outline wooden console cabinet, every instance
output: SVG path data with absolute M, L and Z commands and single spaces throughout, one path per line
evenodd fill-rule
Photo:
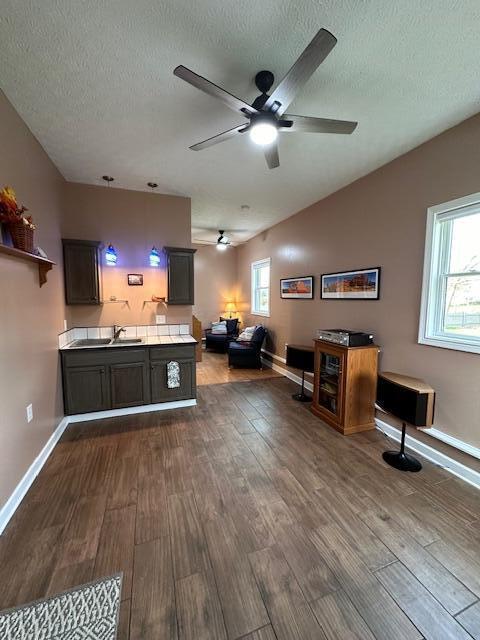
M 376 428 L 374 419 L 377 376 L 378 346 L 374 345 L 359 347 L 346 347 L 317 339 L 315 343 L 314 389 L 311 409 L 313 413 L 342 434 L 347 435 Z

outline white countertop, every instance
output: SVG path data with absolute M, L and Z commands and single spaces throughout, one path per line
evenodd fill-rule
M 107 348 L 140 347 L 145 346 L 168 345 L 192 344 L 196 344 L 197 342 L 190 334 L 183 334 L 182 335 L 160 336 L 152 336 L 142 337 L 139 342 L 128 342 L 128 338 L 125 342 L 104 344 L 84 345 L 76 345 L 78 340 L 73 341 L 60 348 L 60 350 L 77 350 L 97 348 Z

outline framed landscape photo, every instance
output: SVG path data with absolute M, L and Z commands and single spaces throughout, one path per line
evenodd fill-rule
M 142 286 L 143 284 L 143 274 L 128 274 L 128 285 L 131 286 Z
M 314 276 L 306 276 L 302 277 L 299 277 L 283 279 L 280 280 L 280 290 L 281 298 L 286 299 L 313 299 L 314 280 Z
M 321 279 L 321 299 L 368 300 L 378 300 L 380 292 L 380 277 L 381 267 L 376 267 L 367 269 L 327 274 L 322 274 Z

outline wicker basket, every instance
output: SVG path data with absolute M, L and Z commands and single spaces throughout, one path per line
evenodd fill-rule
M 33 229 L 30 228 L 22 222 L 16 222 L 7 224 L 7 228 L 11 236 L 14 247 L 32 254 L 34 249 L 33 244 Z

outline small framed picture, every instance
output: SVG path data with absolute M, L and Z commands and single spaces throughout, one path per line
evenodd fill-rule
M 321 299 L 327 299 L 369 300 L 378 300 L 380 292 L 380 267 L 352 271 L 326 274 L 321 275 Z
M 280 290 L 281 298 L 286 299 L 313 299 L 314 277 L 312 276 L 307 276 L 303 277 L 299 277 L 283 279 L 280 280 Z
M 128 274 L 127 279 L 128 277 L 128 285 L 131 286 L 143 286 L 143 274 Z

